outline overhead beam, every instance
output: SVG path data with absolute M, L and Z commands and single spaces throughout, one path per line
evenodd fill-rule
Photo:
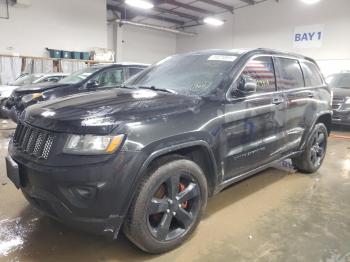
M 156 6 L 153 9 L 156 11 L 163 13 L 166 13 L 176 15 L 180 17 L 192 20 L 198 20 L 202 19 L 200 17 L 188 14 L 174 10 L 171 10 L 159 7 L 160 4 L 163 4 L 167 1 L 161 0 L 154 0 L 153 3 Z
M 214 6 L 224 9 L 232 13 L 233 13 L 234 9 L 232 6 L 228 5 L 212 0 L 198 0 L 201 2 Z
M 160 3 L 158 2 L 160 1 L 156 0 L 152 2 L 155 6 L 154 5 L 153 10 L 157 12 L 170 14 L 174 15 L 191 20 L 199 20 L 202 18 L 192 15 L 188 14 L 174 10 L 171 10 L 163 8 L 156 6 Z M 119 4 L 121 5 L 123 4 L 123 0 L 114 0 L 114 2 Z
M 179 7 L 196 12 L 208 15 L 213 13 L 209 11 L 204 9 L 200 8 L 187 4 L 179 2 L 175 0 L 158 0 L 157 2 L 160 4 L 169 4 L 174 6 Z
M 143 11 L 137 11 L 131 10 L 122 5 L 123 6 L 116 6 L 108 4 L 107 5 L 107 9 L 116 11 L 120 13 L 121 14 L 121 18 L 126 20 L 130 20 L 136 17 L 137 16 L 142 16 L 148 18 L 156 19 L 157 20 L 169 22 L 178 25 L 183 25 L 184 23 L 184 21 L 179 20 L 171 18 L 165 17 L 158 15 L 151 14 L 147 12 Z
M 187 14 L 180 12 L 179 12 L 175 10 L 171 10 L 158 7 L 154 7 L 153 9 L 158 12 L 162 13 L 166 13 L 178 16 L 184 18 L 192 20 L 200 20 L 201 18 L 199 17 L 188 14 Z
M 254 5 L 256 3 L 255 0 L 239 0 L 242 2 L 246 3 L 250 5 Z

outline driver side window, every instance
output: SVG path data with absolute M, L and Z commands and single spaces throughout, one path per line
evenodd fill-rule
M 239 79 L 239 85 L 243 85 L 241 84 L 248 81 L 256 83 L 256 93 L 272 92 L 276 90 L 276 86 L 275 75 L 274 67 L 272 57 L 267 56 L 258 57 L 253 59 L 248 62 L 243 72 Z

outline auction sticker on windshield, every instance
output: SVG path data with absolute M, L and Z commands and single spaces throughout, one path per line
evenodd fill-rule
M 211 55 L 208 59 L 208 61 L 219 61 L 234 62 L 232 61 L 236 60 L 237 57 L 236 56 L 232 56 L 218 55 Z

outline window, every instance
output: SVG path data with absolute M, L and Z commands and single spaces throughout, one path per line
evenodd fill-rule
M 194 53 L 182 55 L 176 55 L 166 58 L 151 66 L 136 77 L 133 77 L 125 83 L 126 86 L 131 87 L 146 86 L 150 87 L 153 86 L 160 89 L 168 89 L 183 95 L 196 96 L 205 96 L 214 93 L 218 88 L 222 88 L 228 81 L 228 76 L 235 64 L 235 61 L 239 54 L 238 53 L 230 52 L 216 53 L 216 54 L 205 52 L 207 53 Z
M 90 67 L 77 71 L 70 75 L 64 78 L 59 81 L 60 84 L 76 84 L 80 83 L 102 68 L 95 66 L 97 67 Z
M 250 60 L 242 73 L 242 76 L 249 77 L 253 79 L 257 82 L 257 92 L 271 92 L 276 90 L 275 76 L 273 62 L 271 57 L 263 56 L 265 57 L 260 57 Z
M 114 87 L 120 86 L 124 81 L 124 76 L 122 67 L 117 69 L 114 69 L 102 72 L 103 73 L 98 76 L 99 86 L 99 88 Z
M 317 69 L 316 65 L 310 62 L 302 62 L 301 64 L 304 75 L 305 81 L 306 86 L 319 86 L 323 85 L 323 81 L 318 69 Z
M 129 68 L 129 77 L 131 77 L 142 71 L 144 68 Z
M 41 80 L 41 82 L 57 82 L 62 78 L 58 76 L 51 76 L 53 77 L 48 77 Z
M 298 61 L 293 59 L 276 57 L 276 63 L 278 68 L 277 73 L 277 84 L 278 88 L 283 89 L 290 89 L 304 87 L 304 80 L 300 65 Z

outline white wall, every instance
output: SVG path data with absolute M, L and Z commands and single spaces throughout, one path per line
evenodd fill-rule
M 176 37 L 174 34 L 157 30 L 137 27 L 136 26 L 128 25 L 119 26 L 110 24 L 108 27 L 108 41 L 110 49 L 114 45 L 118 62 L 128 61 L 130 62 L 153 63 L 158 61 L 168 56 L 176 53 Z M 110 35 L 114 32 L 114 35 Z
M 0 19 L 0 54 L 4 54 L 19 53 L 20 55 L 37 56 L 45 56 L 45 46 L 54 49 L 59 49 L 75 51 L 90 51 L 91 48 L 96 47 L 107 48 L 106 9 L 106 0 L 31 0 L 31 6 L 27 7 L 10 7 L 10 20 Z
M 193 50 L 213 48 L 248 48 L 265 47 L 292 51 L 312 57 L 319 61 L 326 74 L 339 69 L 350 69 L 350 0 L 323 0 L 319 3 L 314 5 L 306 5 L 298 0 L 280 0 L 279 4 L 275 0 L 271 0 L 251 7 L 236 10 L 234 15 L 228 14 L 223 16 L 227 21 L 223 27 L 215 28 L 208 26 L 202 26 L 196 29 L 198 36 L 194 37 L 177 36 L 177 52 L 185 52 Z M 293 48 L 293 37 L 295 26 L 315 25 L 313 24 L 324 24 L 324 38 L 322 48 L 300 49 Z

